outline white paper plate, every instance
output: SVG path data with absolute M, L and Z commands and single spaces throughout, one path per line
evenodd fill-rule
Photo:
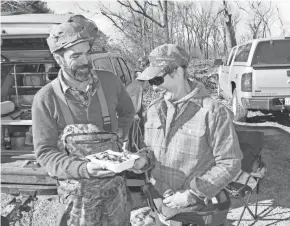
M 96 153 L 98 154 L 94 154 L 86 156 L 86 158 L 90 160 L 91 162 L 100 163 L 105 166 L 106 166 L 107 169 L 112 171 L 116 173 L 119 173 L 129 169 L 133 167 L 134 165 L 135 160 L 139 158 L 139 156 L 134 154 L 129 154 L 130 158 L 130 159 L 125 161 L 121 163 L 115 163 L 111 161 L 107 160 L 100 160 L 94 157 L 97 155 L 102 153 Z M 106 152 L 109 154 L 118 155 L 116 156 L 121 156 L 124 154 L 120 152 L 115 152 L 111 150 L 108 150 L 104 152 Z

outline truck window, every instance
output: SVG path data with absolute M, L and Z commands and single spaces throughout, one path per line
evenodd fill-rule
M 275 40 L 265 41 L 259 42 L 256 48 L 252 62 L 253 65 L 272 65 L 276 64 L 285 65 L 290 65 L 290 39 L 287 39 L 283 40 Z
M 111 61 L 109 58 L 98 58 L 100 59 L 95 59 L 93 62 L 95 68 L 97 69 L 110 71 L 110 72 L 114 73 L 114 72 Z
M 119 77 L 123 84 L 125 85 L 126 83 L 125 77 L 123 76 L 123 72 L 120 64 L 118 60 L 116 59 L 118 58 L 112 58 L 113 63 L 118 77 Z
M 230 53 L 230 54 L 227 61 L 226 66 L 232 65 L 231 64 L 232 61 L 237 47 L 234 47 Z
M 132 80 L 131 77 L 130 72 L 126 64 L 123 59 L 119 58 L 118 59 L 118 60 L 121 66 L 123 73 L 124 77 L 125 75 L 126 84 L 127 84 Z
M 246 62 L 248 61 L 248 57 L 252 46 L 252 43 L 248 43 L 248 44 L 240 46 L 238 50 L 235 58 L 235 62 Z

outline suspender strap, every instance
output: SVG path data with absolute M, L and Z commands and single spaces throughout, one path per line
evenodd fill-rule
M 55 78 L 51 83 L 54 91 L 57 97 L 57 100 L 60 106 L 65 119 L 66 125 L 74 124 L 73 118 L 68 104 L 66 99 L 64 95 L 61 87 L 60 82 L 58 78 Z
M 65 119 L 66 125 L 74 124 L 73 118 L 68 104 L 61 87 L 60 82 L 58 78 L 55 78 L 51 83 L 54 91 L 57 97 L 58 102 L 60 106 Z M 100 85 L 97 90 L 97 94 L 99 99 L 102 113 L 103 124 L 103 128 L 105 131 L 112 132 L 111 121 L 111 117 L 110 117 L 107 103 L 102 86 L 100 81 Z M 95 72 L 93 70 L 93 75 L 97 76 Z
M 111 117 L 110 117 L 107 103 L 102 86 L 101 81 L 100 82 L 99 80 L 100 84 L 97 90 L 97 94 L 100 102 L 102 114 L 103 120 L 103 128 L 105 131 L 112 132 L 111 121 Z M 93 69 L 92 72 L 94 75 L 94 76 L 98 77 L 95 71 Z

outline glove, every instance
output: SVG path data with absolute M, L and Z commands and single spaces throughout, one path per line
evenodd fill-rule
M 170 196 L 166 197 L 163 201 L 163 203 L 167 206 L 171 208 L 184 208 L 190 206 L 188 205 L 193 205 L 199 203 L 200 201 L 200 199 L 193 194 L 188 190 L 183 191 L 183 190 L 179 191 L 178 191 Z

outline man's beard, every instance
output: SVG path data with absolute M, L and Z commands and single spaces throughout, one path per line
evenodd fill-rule
M 66 63 L 65 65 L 64 63 L 63 68 L 70 77 L 75 80 L 79 82 L 83 82 L 89 80 L 91 77 L 91 73 L 90 69 L 91 69 L 89 65 L 86 65 L 74 67 L 69 67 Z

